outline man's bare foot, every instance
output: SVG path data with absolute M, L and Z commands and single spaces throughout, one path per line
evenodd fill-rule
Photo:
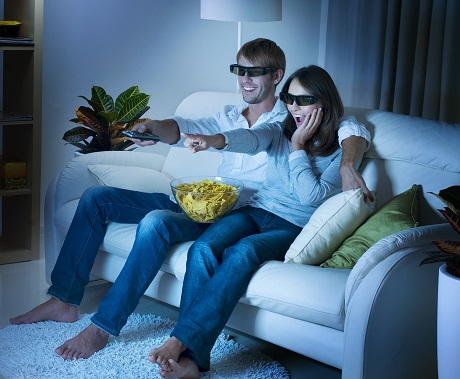
M 75 337 L 67 341 L 55 350 L 56 353 L 66 360 L 70 360 L 82 358 L 88 358 L 98 351 L 107 346 L 109 334 L 92 324 L 91 324 Z
M 62 302 L 53 297 L 24 314 L 10 319 L 10 324 L 28 324 L 47 320 L 63 322 L 75 322 L 78 318 L 78 311 L 76 306 L 70 305 Z
M 181 357 L 178 362 L 174 361 L 173 359 L 169 359 L 168 362 L 169 370 L 165 370 L 161 369 L 159 372 L 160 376 L 167 379 L 177 378 L 186 379 L 199 379 L 200 376 L 198 367 L 194 361 L 189 358 L 185 357 Z
M 149 353 L 148 358 L 150 362 L 158 364 L 164 370 L 168 370 L 168 360 L 172 359 L 177 362 L 181 353 L 186 350 L 187 347 L 178 339 L 175 337 L 170 337 L 163 345 L 159 347 L 154 349 Z

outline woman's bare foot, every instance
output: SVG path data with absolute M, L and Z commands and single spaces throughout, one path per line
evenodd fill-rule
M 70 360 L 82 358 L 88 358 L 98 351 L 107 346 L 109 334 L 92 324 L 91 324 L 75 337 L 67 341 L 55 350 L 56 353 L 66 360 Z
M 169 359 L 168 362 L 169 370 L 165 370 L 161 369 L 159 372 L 160 376 L 167 379 L 177 378 L 186 379 L 199 379 L 200 376 L 198 367 L 194 361 L 189 358 L 185 357 L 181 357 L 178 362 L 174 361 L 173 359 Z
M 150 362 L 158 364 L 163 370 L 168 370 L 168 361 L 171 359 L 177 362 L 181 353 L 186 350 L 187 347 L 178 339 L 175 337 L 170 337 L 163 345 L 159 347 L 154 349 L 149 353 L 148 358 Z
M 10 319 L 10 324 L 28 324 L 43 321 L 52 320 L 50 321 L 69 322 L 75 322 L 78 318 L 78 311 L 76 306 L 70 305 L 62 302 L 53 297 L 24 314 Z

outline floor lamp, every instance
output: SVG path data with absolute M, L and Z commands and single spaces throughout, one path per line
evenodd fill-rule
M 201 19 L 215 20 L 220 21 L 232 21 L 238 23 L 238 28 L 237 51 L 240 49 L 242 37 L 242 22 L 253 22 L 280 21 L 282 17 L 282 8 L 281 0 L 201 0 Z M 237 81 L 237 92 L 239 92 L 239 87 Z

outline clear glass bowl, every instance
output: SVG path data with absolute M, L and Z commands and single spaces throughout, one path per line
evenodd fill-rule
M 171 186 L 172 192 L 177 202 L 183 210 L 193 221 L 204 223 L 211 223 L 221 218 L 230 212 L 237 202 L 243 186 L 242 182 L 238 180 L 224 177 L 212 176 L 191 176 L 176 179 L 171 182 Z

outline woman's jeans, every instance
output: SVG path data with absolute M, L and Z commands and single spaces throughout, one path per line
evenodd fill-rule
M 210 352 L 218 336 L 227 322 L 234 308 L 245 291 L 253 274 L 263 262 L 270 260 L 283 260 L 286 252 L 291 244 L 300 232 L 301 228 L 265 210 L 246 206 L 233 212 L 228 216 L 212 224 L 189 249 L 181 299 L 179 321 L 171 335 L 177 338 L 189 348 L 182 354 L 194 360 L 202 372 L 210 369 Z
M 51 276 L 52 284 L 47 293 L 67 304 L 79 305 L 84 295 L 84 289 L 89 280 L 89 275 L 99 248 L 104 238 L 108 222 L 138 224 L 134 244 L 123 268 L 108 292 L 101 302 L 98 311 L 90 320 L 97 326 L 111 335 L 117 336 L 162 265 L 171 243 L 182 241 L 195 240 L 209 225 L 196 223 L 183 214 L 179 206 L 171 200 L 168 195 L 157 193 L 146 193 L 102 186 L 87 189 L 82 196 Z

